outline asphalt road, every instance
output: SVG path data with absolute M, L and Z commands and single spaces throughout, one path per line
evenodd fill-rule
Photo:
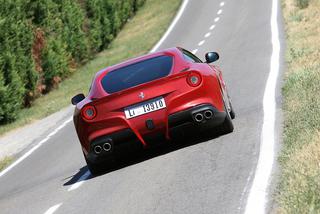
M 146 153 L 121 163 L 113 170 L 97 177 L 93 177 L 88 173 L 74 129 L 73 124 L 69 123 L 26 159 L 0 178 L 0 213 L 89 213 L 217 213 L 243 213 L 259 155 L 261 131 L 263 119 L 263 96 L 267 78 L 270 68 L 270 59 L 272 51 L 270 26 L 271 0 L 239 0 L 235 1 L 205 0 L 190 0 L 182 15 L 173 30 L 162 44 L 159 49 L 175 46 L 181 46 L 195 52 L 202 60 L 206 51 L 218 51 L 221 57 L 218 63 L 222 69 L 237 115 L 234 121 L 235 129 L 234 133 L 211 140 L 199 139 L 186 140 L 184 146 L 169 145 L 151 150 Z M 281 100 L 278 80 L 277 95 L 277 110 L 276 130 L 280 130 L 281 114 L 279 110 Z M 272 203 L 269 202 L 267 211 L 271 211 Z M 281 19 L 279 19 L 280 28 L 282 29 Z M 281 131 L 277 131 L 277 140 Z

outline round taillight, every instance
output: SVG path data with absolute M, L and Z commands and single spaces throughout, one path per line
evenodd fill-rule
M 91 120 L 95 118 L 96 116 L 96 112 L 97 114 L 95 107 L 93 106 L 85 106 L 82 110 L 82 117 L 87 120 Z
M 202 79 L 200 74 L 196 73 L 192 73 L 188 75 L 187 80 L 188 84 L 193 87 L 199 86 L 201 83 Z

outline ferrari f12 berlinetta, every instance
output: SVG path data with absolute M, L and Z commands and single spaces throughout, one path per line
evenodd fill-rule
M 108 67 L 98 72 L 93 79 L 88 96 L 81 94 L 74 96 L 70 102 L 76 106 L 73 119 L 75 127 L 88 167 L 92 174 L 98 174 L 101 168 L 114 160 L 115 156 L 141 148 L 149 147 L 157 136 L 168 140 L 172 139 L 175 131 L 200 131 L 212 132 L 222 135 L 234 131 L 232 120 L 235 116 L 222 74 L 219 68 L 211 63 L 219 59 L 219 55 L 215 52 L 210 52 L 205 55 L 206 61 L 204 62 L 187 50 L 178 47 L 165 50 L 132 59 L 116 65 Z

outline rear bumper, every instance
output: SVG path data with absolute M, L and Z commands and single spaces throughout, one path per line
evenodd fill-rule
M 169 136 L 170 138 L 178 136 L 183 132 L 196 132 L 217 126 L 224 121 L 226 116 L 226 112 L 219 112 L 216 108 L 209 104 L 203 104 L 173 114 L 168 116 Z M 141 142 L 131 129 L 128 128 L 111 134 L 99 137 L 93 140 L 90 144 L 90 150 L 87 155 L 88 160 L 92 162 L 98 162 L 106 160 L 110 158 L 115 155 L 118 156 L 124 156 L 135 151 L 143 149 L 143 145 Z M 166 133 L 157 133 L 147 136 L 143 136 L 143 138 L 147 143 L 147 145 L 151 145 L 160 140 L 165 140 Z M 110 142 L 112 150 L 106 151 L 102 150 L 101 153 L 97 154 L 94 151 L 94 147 L 98 145 L 102 147 L 105 142 Z M 204 117 L 203 121 L 196 121 L 195 116 L 200 113 L 204 116 L 205 111 L 210 111 L 213 113 L 211 118 L 206 118 Z

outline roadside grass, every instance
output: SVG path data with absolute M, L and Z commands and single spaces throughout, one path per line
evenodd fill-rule
M 279 206 L 278 213 L 320 213 L 320 59 L 320 1 L 316 0 L 311 0 L 308 7 L 302 10 L 295 7 L 294 0 L 282 0 L 283 12 L 286 24 L 287 42 L 287 46 L 286 57 L 288 69 L 285 75 L 285 83 L 283 88 L 284 102 L 285 125 L 284 132 L 284 144 L 279 159 L 281 167 L 281 175 L 278 193 L 276 197 Z
M 11 157 L 6 157 L 1 160 L 0 161 L 0 171 L 5 168 L 10 164 L 12 163 L 14 159 Z
M 33 104 L 31 108 L 23 109 L 19 114 L 18 118 L 15 122 L 5 125 L 0 125 L 0 135 L 19 127 L 40 119 L 60 110 L 70 104 L 70 98 L 79 93 L 87 93 L 92 79 L 96 72 L 106 67 L 120 62 L 126 59 L 145 54 L 155 45 L 167 29 L 180 5 L 181 0 L 147 0 L 144 6 L 138 10 L 137 14 L 126 24 L 117 37 L 111 44 L 109 48 L 99 54 L 85 65 L 76 70 L 72 76 L 61 83 L 58 89 L 54 90 L 48 94 L 37 99 Z

